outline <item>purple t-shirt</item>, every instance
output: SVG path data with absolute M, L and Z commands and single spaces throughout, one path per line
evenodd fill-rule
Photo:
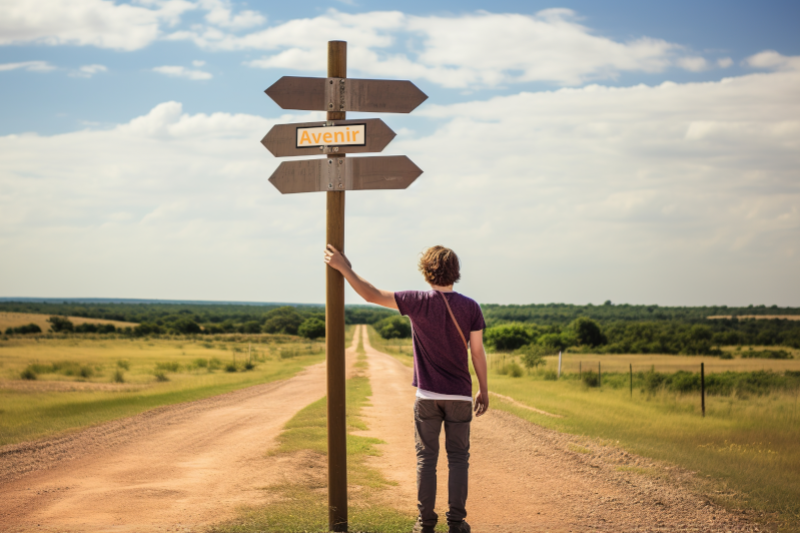
M 442 293 L 431 291 L 402 291 L 393 293 L 401 314 L 410 318 L 414 332 L 414 380 L 411 384 L 426 391 L 442 394 L 468 396 L 472 396 L 472 384 L 469 368 L 467 349 L 449 313 L 441 295 L 445 296 L 467 341 L 471 332 L 485 329 L 485 323 L 480 306 L 473 300 L 456 292 Z

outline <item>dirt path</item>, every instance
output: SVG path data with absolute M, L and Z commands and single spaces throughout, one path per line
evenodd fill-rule
M 325 395 L 325 364 L 321 363 L 310 367 L 289 380 L 250 388 L 209 399 L 159 409 L 60 438 L 3 448 L 0 454 L 0 531 L 119 532 L 200 531 L 205 526 L 233 516 L 239 504 L 259 504 L 266 498 L 260 489 L 285 473 L 285 465 L 265 457 L 265 453 L 288 420 L 300 409 Z M 349 366 L 354 360 L 356 337 L 348 353 Z
M 593 531 L 625 532 L 630 531 L 684 531 L 727 532 L 760 530 L 742 519 L 682 490 L 677 482 L 669 483 L 618 468 L 650 466 L 651 461 L 633 456 L 621 450 L 598 445 L 534 425 L 500 410 L 493 409 L 473 422 L 468 517 L 474 533 L 574 532 Z M 415 510 L 415 461 L 412 412 L 415 390 L 411 385 L 411 370 L 392 357 L 373 349 L 365 337 L 373 395 L 372 406 L 366 410 L 369 434 L 387 441 L 381 448 L 385 455 L 373 460 L 372 464 L 399 485 L 387 491 L 386 500 L 400 509 Z M 443 452 L 439 464 L 438 514 L 443 522 L 446 509 L 446 459 Z

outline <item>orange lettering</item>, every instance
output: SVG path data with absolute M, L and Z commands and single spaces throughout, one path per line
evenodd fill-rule
M 312 133 L 312 135 L 315 144 L 319 144 L 321 135 L 323 134 L 319 133 L 321 134 L 316 134 Z
M 323 135 L 323 140 L 325 144 L 328 144 L 332 142 L 332 136 L 330 132 L 325 132 Z
M 301 133 L 300 145 L 307 144 L 311 144 L 311 140 L 309 134 L 307 130 L 303 130 L 302 135 Z
M 344 142 L 344 132 L 338 131 L 334 133 L 334 142 Z

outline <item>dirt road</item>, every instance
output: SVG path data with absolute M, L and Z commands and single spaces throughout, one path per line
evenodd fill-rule
M 6 448 L 0 451 L 0 479 L 18 479 L 0 484 L 0 531 L 121 532 L 200 531 L 205 526 L 234 516 L 237 505 L 263 503 L 265 496 L 261 488 L 285 474 L 286 464 L 265 457 L 265 453 L 288 420 L 300 409 L 325 395 L 325 367 L 323 363 L 312 366 L 290 379 L 238 391 L 207 400 L 174 406 L 93 428 L 67 437 L 44 442 Z M 355 345 L 348 349 L 348 363 L 353 366 Z
M 619 468 L 651 465 L 651 461 L 636 457 L 617 449 L 597 445 L 536 426 L 500 410 L 491 409 L 487 414 L 473 421 L 472 431 L 468 519 L 475 533 L 578 532 L 587 531 L 697 531 L 710 532 L 759 531 L 756 527 L 700 498 L 689 495 L 679 487 Z M 388 444 L 381 446 L 384 455 L 373 460 L 372 465 L 398 484 L 385 498 L 398 508 L 415 509 L 415 463 L 412 412 L 415 390 L 411 385 L 411 370 L 392 357 L 374 350 L 365 337 L 373 394 L 372 407 L 367 409 L 368 435 L 384 439 Z M 437 511 L 442 522 L 447 508 L 447 465 L 442 441 L 439 466 Z
M 301 408 L 324 395 L 324 365 L 317 365 L 285 382 L 270 384 L 117 422 L 123 429 L 112 431 L 113 423 L 66 438 L 51 446 L 33 445 L 5 457 L 7 475 L 18 479 L 0 484 L 0 531 L 94 532 L 99 531 L 202 531 L 206 525 L 232 517 L 238 504 L 262 504 L 266 495 L 259 488 L 303 470 L 303 465 L 264 456 L 285 422 Z M 473 423 L 468 518 L 475 533 L 678 531 L 728 532 L 760 530 L 742 519 L 682 490 L 677 484 L 634 473 L 629 467 L 649 466 L 651 462 L 623 452 L 538 427 L 495 408 Z M 399 484 L 385 492 L 386 503 L 410 513 L 415 507 L 415 463 L 411 409 L 414 399 L 410 369 L 391 357 L 372 349 L 362 327 L 353 340 L 363 334 L 373 392 L 372 405 L 365 412 L 370 435 L 384 439 L 383 456 L 374 459 L 373 465 Z M 446 461 L 443 456 L 439 466 L 439 515 L 446 511 Z

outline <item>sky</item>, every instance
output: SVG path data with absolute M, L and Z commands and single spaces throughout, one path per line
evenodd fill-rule
M 673 305 L 800 305 L 800 3 L 789 1 L 634 2 L 406 1 L 243 2 L 220 0 L 0 0 L 0 297 L 75 297 L 323 303 L 324 297 L 325 194 L 281 195 L 267 180 L 279 163 L 259 142 L 275 124 L 324 120 L 324 113 L 282 110 L 262 92 L 283 75 L 325 77 L 327 40 L 348 41 L 348 77 L 413 80 L 430 98 L 409 115 L 349 113 L 347 118 L 380 117 L 398 134 L 383 155 L 407 155 L 425 172 L 407 190 L 347 192 L 346 251 L 359 274 L 386 290 L 426 289 L 416 266 L 421 252 L 436 243 L 453 248 L 462 260 L 462 280 L 455 289 L 483 303 L 619 303 Z M 347 303 L 362 302 L 348 288 Z

